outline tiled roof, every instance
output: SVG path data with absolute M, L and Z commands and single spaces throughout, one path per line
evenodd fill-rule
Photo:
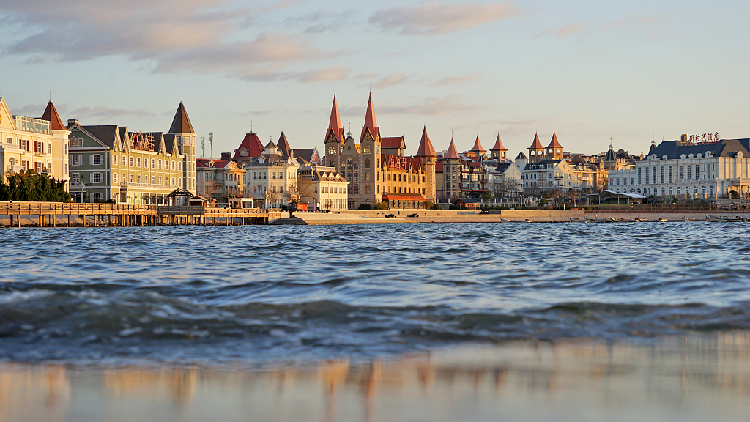
M 115 136 L 118 132 L 118 125 L 93 125 L 89 126 L 80 126 L 108 147 L 113 149 L 115 140 Z
M 288 157 L 292 154 L 292 150 L 290 147 L 286 137 L 283 131 L 282 131 L 279 139 L 277 145 L 279 152 L 282 156 Z
M 196 167 L 201 168 L 216 168 L 221 169 L 226 168 L 231 166 L 232 161 L 228 160 L 224 160 L 202 159 L 196 159 Z M 213 166 L 210 165 L 213 163 Z
M 486 152 L 485 151 L 481 145 L 480 141 L 478 136 L 477 135 L 473 148 L 469 151 L 484 152 Z
M 538 150 L 539 149 L 544 149 L 540 141 L 537 133 L 535 136 L 534 140 L 532 144 L 529 148 L 530 149 Z
M 333 132 L 338 142 L 344 143 L 344 131 L 339 114 L 337 102 L 334 95 L 333 104 L 330 119 L 329 126 L 326 133 L 326 141 L 332 132 Z
M 548 148 L 561 148 L 563 147 L 559 144 L 558 139 L 556 133 L 553 133 L 552 139 L 549 145 L 548 144 Z
M 239 147 L 235 152 L 233 159 L 235 160 L 242 159 L 246 159 L 260 156 L 263 150 L 263 146 L 261 142 L 256 133 L 251 132 L 246 134 L 245 138 L 244 138 Z M 248 156 L 241 156 L 240 152 L 243 148 L 248 151 Z
M 45 120 L 50 122 L 50 129 L 53 130 L 67 130 L 67 129 L 60 118 L 58 113 L 51 100 L 50 100 L 47 106 L 41 119 Z
M 435 151 L 432 145 L 426 130 L 426 126 L 423 127 L 423 132 L 418 151 L 416 155 L 418 156 L 422 156 L 435 157 Z
M 448 151 L 445 157 L 445 158 L 450 159 L 457 159 L 459 158 L 453 139 L 451 139 L 451 143 L 450 143 Z
M 495 144 L 494 145 L 491 149 L 491 151 L 500 151 L 504 150 L 507 151 L 507 148 L 504 147 L 501 141 L 499 133 L 498 133 Z
M 168 133 L 195 133 L 192 126 L 184 106 L 182 102 L 180 102 Z
M 515 159 L 518 160 L 523 160 L 527 159 L 526 155 L 522 152 L 519 152 Z
M 368 99 L 368 106 L 365 118 L 365 124 L 363 127 L 361 135 L 360 140 L 363 139 L 366 130 L 368 130 L 373 139 L 377 138 L 379 132 L 379 128 L 377 127 L 372 100 L 371 92 Z
M 442 161 L 438 161 L 435 166 L 435 171 L 438 172 L 443 172 L 443 163 Z
M 405 147 L 403 137 L 381 137 L 381 147 L 387 149 L 397 149 Z
M 652 151 L 647 155 L 652 156 L 656 156 L 660 158 L 666 155 L 670 159 L 679 159 L 681 154 L 687 155 L 691 154 L 695 155 L 699 153 L 704 154 L 709 151 L 714 157 L 735 157 L 737 152 L 742 152 L 744 157 L 750 157 L 750 139 L 745 138 L 741 139 L 726 139 L 719 142 L 689 145 L 676 141 L 663 141 Z

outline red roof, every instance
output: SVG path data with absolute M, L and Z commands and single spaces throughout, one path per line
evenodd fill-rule
M 534 140 L 532 144 L 529 148 L 530 149 L 536 150 L 540 149 L 544 149 L 544 148 L 539 140 L 538 133 L 534 135 L 536 136 L 535 137 Z
M 483 149 L 480 142 L 479 138 L 477 135 L 473 148 L 469 151 L 483 152 L 487 151 Z
M 453 139 L 451 139 L 451 143 L 450 143 L 448 151 L 445 158 L 452 159 L 457 159 L 459 158 Z
M 443 172 L 443 163 L 442 161 L 438 161 L 435 166 L 435 171 L 438 172 Z
M 50 122 L 50 129 L 53 130 L 67 130 L 67 129 L 60 118 L 51 100 L 50 100 L 43 114 L 42 119 Z
M 362 132 L 360 140 L 364 138 L 365 130 L 369 130 L 371 136 L 372 136 L 374 140 L 379 132 L 379 129 L 376 124 L 376 121 L 374 113 L 374 108 L 372 102 L 372 98 L 371 93 L 368 99 L 368 106 L 365 118 L 365 126 L 363 126 Z
M 344 137 L 343 139 L 344 131 L 343 126 L 342 126 L 337 103 L 335 96 L 334 96 L 332 109 L 330 119 L 329 126 L 326 133 L 326 140 L 329 137 L 331 132 L 333 132 L 336 138 L 340 143 L 344 143 Z
M 506 147 L 505 149 L 501 141 L 499 133 L 498 133 L 497 137 L 496 142 L 492 148 L 491 147 L 491 151 L 502 150 L 508 151 Z
M 381 146 L 382 148 L 391 149 L 397 149 L 402 148 L 403 144 L 403 137 L 384 137 L 386 138 L 381 138 Z
M 426 131 L 426 126 L 424 126 L 423 131 L 422 137 L 420 141 L 420 145 L 416 156 L 424 156 L 435 157 L 435 151 L 432 145 L 428 135 Z
M 251 132 L 246 134 L 238 149 L 235 151 L 234 160 L 245 158 L 245 159 L 249 158 L 258 157 L 262 154 L 263 146 L 256 133 Z M 239 154 L 243 148 L 248 150 L 248 156 L 243 156 Z
M 558 141 L 556 133 L 553 133 L 552 139 L 549 145 L 548 144 L 548 148 L 562 148 Z
M 224 168 L 228 166 L 231 161 L 229 160 L 222 160 L 202 159 L 196 159 L 196 166 L 200 168 L 211 168 L 210 164 L 213 160 L 213 168 Z

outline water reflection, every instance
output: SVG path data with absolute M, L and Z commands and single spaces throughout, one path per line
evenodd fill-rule
M 640 344 L 581 341 L 546 343 L 517 342 L 493 347 L 464 347 L 392 359 L 355 362 L 343 360 L 255 367 L 246 363 L 218 366 L 160 367 L 151 363 L 141 365 L 89 366 L 35 365 L 8 363 L 0 364 L 0 421 L 246 421 L 339 421 L 570 420 L 672 420 L 745 420 L 750 411 L 750 336 L 746 333 L 728 333 L 716 335 L 674 338 Z

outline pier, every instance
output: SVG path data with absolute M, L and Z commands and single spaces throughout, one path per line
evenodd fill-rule
M 282 216 L 280 210 L 209 208 L 198 206 L 167 206 L 116 204 L 90 204 L 70 203 L 1 201 L 0 206 L 0 225 L 7 227 L 96 227 L 115 226 L 119 227 L 136 226 L 181 225 L 264 225 Z

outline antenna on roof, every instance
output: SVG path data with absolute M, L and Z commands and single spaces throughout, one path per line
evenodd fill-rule
M 210 149 L 211 157 L 213 157 L 212 151 L 213 141 L 213 134 L 211 131 L 209 134 L 209 139 Z
M 251 134 L 253 131 L 253 122 L 251 118 Z
M 202 154 L 201 158 L 205 158 L 205 137 L 202 137 L 201 140 L 201 144 Z
M 51 91 L 50 89 L 50 91 L 50 103 L 52 98 Z

